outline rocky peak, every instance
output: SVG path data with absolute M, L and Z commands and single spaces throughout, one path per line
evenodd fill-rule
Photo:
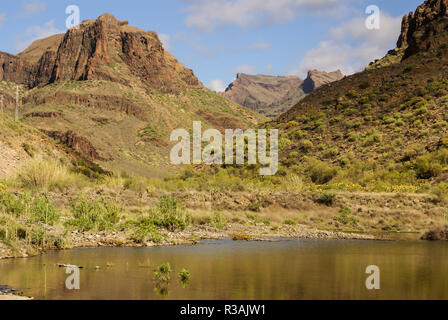
M 436 26 L 430 24 L 437 23 L 438 19 L 443 18 L 448 16 L 448 0 L 427 0 L 414 11 L 416 12 L 411 12 L 403 17 L 401 33 L 397 43 L 398 48 L 406 49 L 405 57 L 408 57 L 422 50 L 426 51 L 433 49 L 436 43 L 432 42 L 430 38 L 436 35 L 444 32 L 443 28 L 439 30 Z
M 343 78 L 343 74 L 339 70 L 331 73 L 323 72 L 316 70 L 310 70 L 305 81 L 296 76 L 249 75 L 238 72 L 236 79 L 230 84 L 222 95 L 231 100 L 246 107 L 266 115 L 273 117 L 287 110 L 315 89 L 323 85 Z
M 319 87 L 326 84 L 342 79 L 344 76 L 340 70 L 337 70 L 333 72 L 324 72 L 316 70 L 309 70 L 306 78 L 303 83 L 302 87 L 305 93 L 310 93 Z
M 13 81 L 28 85 L 30 88 L 67 80 L 106 80 L 126 84 L 138 82 L 149 89 L 155 89 L 165 93 L 170 93 L 182 90 L 189 86 L 196 86 L 200 84 L 192 70 L 186 68 L 165 50 L 155 31 L 144 31 L 128 25 L 128 21 L 120 21 L 110 14 L 105 14 L 94 20 L 88 20 L 81 23 L 79 28 L 73 28 L 67 31 L 63 37 L 59 37 L 57 42 L 53 40 L 52 47 L 32 48 L 34 58 L 39 53 L 40 58 L 32 60 L 25 60 L 27 50 L 20 56 L 0 55 L 0 60 L 9 62 L 13 60 L 15 67 L 5 67 L 4 63 L 0 65 L 0 80 Z M 35 43 L 33 47 L 39 47 Z

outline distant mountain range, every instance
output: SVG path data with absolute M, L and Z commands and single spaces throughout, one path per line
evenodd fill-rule
M 288 110 L 308 94 L 323 85 L 342 79 L 344 76 L 339 70 L 329 73 L 316 70 L 310 70 L 306 79 L 303 80 L 295 76 L 278 76 L 237 74 L 236 80 L 228 86 L 225 92 L 220 94 L 237 103 L 269 117 L 274 117 Z

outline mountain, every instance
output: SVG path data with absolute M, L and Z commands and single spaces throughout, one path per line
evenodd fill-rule
M 314 182 L 329 183 L 354 184 L 380 190 L 391 185 L 411 185 L 417 190 L 425 190 L 429 185 L 446 181 L 448 177 L 448 36 L 448 0 L 427 0 L 413 12 L 403 18 L 402 31 L 395 49 L 390 51 L 384 58 L 373 63 L 364 71 L 347 77 L 330 85 L 323 86 L 314 91 L 267 126 L 281 129 L 280 145 L 282 162 L 286 166 L 297 169 Z
M 169 165 L 169 154 L 172 144 L 169 140 L 171 131 L 177 128 L 191 129 L 193 120 L 203 121 L 203 128 L 211 127 L 219 129 L 252 127 L 264 121 L 263 117 L 220 96 L 204 87 L 191 70 L 185 67 L 163 48 L 156 32 L 142 30 L 128 25 L 128 21 L 119 21 L 109 14 L 104 14 L 97 19 L 82 22 L 78 29 L 72 28 L 64 34 L 36 41 L 23 52 L 16 56 L 0 52 L 0 80 L 10 85 L 19 84 L 23 87 L 21 114 L 22 121 L 71 148 L 88 159 L 96 162 L 106 169 L 130 174 L 147 176 L 162 175 L 176 169 Z M 14 93 L 4 92 L 8 113 L 12 113 L 14 109 Z
M 231 84 L 228 87 L 222 95 L 227 98 L 239 104 L 270 117 L 274 117 L 287 110 L 304 97 L 315 89 L 323 85 L 343 78 L 342 74 L 339 70 L 331 73 L 322 72 L 315 70 L 310 70 L 305 80 L 300 79 L 299 77 L 293 76 L 284 77 L 280 76 L 256 75 L 238 74 L 236 80 Z

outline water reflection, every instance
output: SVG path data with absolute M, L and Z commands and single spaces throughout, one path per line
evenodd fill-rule
M 0 283 L 10 286 L 38 299 L 257 299 L 448 299 L 448 279 L 445 275 L 448 268 L 448 243 L 409 242 L 342 241 L 324 240 L 292 240 L 272 243 L 217 241 L 195 246 L 186 246 L 163 248 L 123 248 L 79 249 L 48 253 L 35 258 L 0 261 Z M 154 272 L 161 264 L 170 262 L 173 274 L 177 275 L 184 268 L 191 272 L 192 280 L 183 283 L 179 277 L 172 277 L 168 284 L 161 285 L 154 276 Z M 66 275 L 63 269 L 57 267 L 58 263 L 84 266 L 80 273 L 80 290 L 68 290 L 65 286 Z M 381 290 L 366 290 L 365 283 L 367 276 L 365 270 L 368 265 L 377 265 L 381 271 Z

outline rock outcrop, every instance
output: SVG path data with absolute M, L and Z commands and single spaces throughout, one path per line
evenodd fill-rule
M 62 132 L 45 130 L 41 129 L 42 132 L 59 142 L 77 152 L 82 156 L 89 160 L 102 160 L 95 148 L 90 141 L 86 138 L 72 131 Z
M 397 43 L 397 48 L 406 48 L 405 58 L 406 58 L 419 52 L 424 52 L 429 51 L 435 48 L 439 48 L 441 43 L 435 40 L 435 36 L 446 33 L 446 29 L 442 27 L 447 25 L 447 21 L 441 24 L 439 20 L 448 19 L 448 0 L 427 0 L 414 11 L 403 17 L 401 33 Z
M 286 111 L 303 98 L 317 88 L 325 84 L 342 79 L 343 75 L 339 70 L 331 73 L 323 72 L 315 70 L 308 71 L 308 76 L 304 81 L 298 77 L 294 76 L 284 77 L 280 76 L 256 75 L 238 74 L 236 80 L 231 84 L 222 95 L 227 98 L 241 105 L 268 116 L 274 117 Z
M 127 21 L 119 21 L 109 14 L 104 14 L 96 20 L 82 22 L 79 28 L 71 28 L 63 37 L 56 36 L 47 41 L 39 40 L 21 54 L 16 56 L 0 53 L 0 80 L 4 80 L 24 84 L 30 88 L 67 80 L 106 80 L 127 84 L 131 81 L 140 81 L 148 88 L 157 90 L 164 93 L 172 93 L 184 89 L 189 86 L 198 86 L 199 82 L 192 70 L 186 68 L 165 50 L 156 32 L 142 30 L 129 26 Z

